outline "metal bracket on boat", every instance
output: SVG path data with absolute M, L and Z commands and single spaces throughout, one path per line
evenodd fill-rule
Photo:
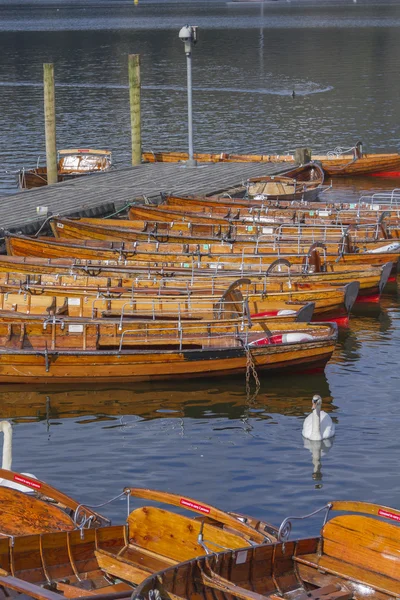
M 54 315 L 47 317 L 43 322 L 43 330 L 46 330 L 48 324 L 54 325 L 58 324 L 62 326 L 61 327 L 62 331 L 65 327 L 65 323 L 63 319 L 62 318 L 58 318 Z
M 292 529 L 292 520 L 304 520 L 313 516 L 323 511 L 327 511 L 326 512 L 323 523 L 323 527 L 327 520 L 329 512 L 332 508 L 332 504 L 328 502 L 328 504 L 306 515 L 300 516 L 290 516 L 283 520 L 279 528 L 278 533 L 278 541 L 284 542 L 288 540 Z

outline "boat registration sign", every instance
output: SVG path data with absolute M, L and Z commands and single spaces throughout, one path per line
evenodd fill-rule
M 42 487 L 40 483 L 39 482 L 21 475 L 15 475 L 14 477 L 14 481 L 16 482 L 35 489 L 39 489 Z
M 392 520 L 400 522 L 400 514 L 394 513 L 393 512 L 382 509 L 379 509 L 378 511 L 378 515 Z
M 197 503 L 191 500 L 189 500 L 185 498 L 181 498 L 179 503 L 183 506 L 188 508 L 205 514 L 209 514 L 210 512 L 210 508 L 206 506 Z

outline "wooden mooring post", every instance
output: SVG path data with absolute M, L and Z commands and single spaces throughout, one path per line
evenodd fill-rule
M 56 183 L 58 182 L 57 170 L 56 128 L 55 101 L 54 67 L 53 63 L 45 63 L 43 66 L 44 88 L 44 106 L 45 128 L 46 155 L 47 173 L 47 181 L 48 185 Z
M 132 148 L 132 164 L 133 166 L 141 164 L 142 151 L 141 134 L 141 88 L 140 65 L 140 55 L 136 54 L 132 54 L 128 56 L 129 87 L 130 101 L 131 132 Z
M 311 160 L 312 152 L 311 148 L 305 148 L 307 147 L 303 148 L 299 148 L 295 149 L 295 154 L 294 158 L 296 163 L 300 165 L 306 164 L 310 162 Z

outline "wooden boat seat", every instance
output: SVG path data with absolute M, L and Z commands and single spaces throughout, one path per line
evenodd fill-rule
M 279 195 L 293 193 L 295 186 L 295 182 L 291 183 L 287 182 L 284 183 L 275 181 L 266 182 L 261 182 L 253 184 L 249 187 L 249 194 L 253 196 L 254 195 L 262 194 L 269 195 Z
M 173 561 L 181 562 L 196 556 L 206 555 L 205 549 L 198 542 L 198 534 L 202 531 L 205 545 L 211 552 L 241 548 L 249 544 L 243 536 L 223 529 L 214 525 L 205 522 L 202 529 L 202 520 L 196 520 L 155 507 L 141 507 L 130 514 L 128 518 L 128 535 L 129 543 L 137 547 L 146 549 L 161 557 L 165 557 Z
M 73 598 L 85 596 L 86 597 L 95 596 L 101 594 L 113 594 L 122 591 L 127 591 L 127 596 L 129 596 L 132 591 L 132 586 L 124 582 L 117 583 L 99 588 L 91 590 L 87 590 L 77 586 L 62 582 L 57 582 L 56 584 L 57 590 L 61 591 L 65 598 Z
M 332 519 L 323 528 L 322 533 L 323 545 L 321 555 L 317 553 L 295 556 L 294 561 L 312 567 L 320 571 L 330 573 L 346 579 L 352 580 L 371 587 L 386 594 L 400 596 L 400 555 L 398 550 L 400 543 L 400 527 L 365 516 L 355 515 L 342 515 Z
M 115 552 L 98 548 L 95 553 L 99 566 L 111 574 L 122 579 L 128 579 L 138 584 L 151 574 L 194 557 L 205 555 L 206 551 L 198 542 L 198 536 L 202 528 L 202 522 L 177 514 L 154 507 L 141 507 L 130 514 L 127 521 L 128 525 L 128 543 L 121 549 L 116 548 Z M 204 523 L 203 528 L 204 543 L 211 552 L 220 551 L 226 548 L 241 548 L 246 545 L 246 541 L 242 536 L 225 530 L 209 523 Z

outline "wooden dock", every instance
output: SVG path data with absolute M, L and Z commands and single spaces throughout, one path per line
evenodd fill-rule
M 26 234 L 35 234 L 47 218 L 38 214 L 37 207 L 47 207 L 47 215 L 92 216 L 105 216 L 113 213 L 143 196 L 150 197 L 163 192 L 182 194 L 202 194 L 216 192 L 224 188 L 231 187 L 251 177 L 276 174 L 289 169 L 288 165 L 280 163 L 223 163 L 201 164 L 197 167 L 189 168 L 182 164 L 160 163 L 146 163 L 139 166 L 113 170 L 109 172 L 80 178 L 66 182 L 21 192 L 12 195 L 0 197 L 0 223 L 3 230 L 15 232 L 20 231 Z

